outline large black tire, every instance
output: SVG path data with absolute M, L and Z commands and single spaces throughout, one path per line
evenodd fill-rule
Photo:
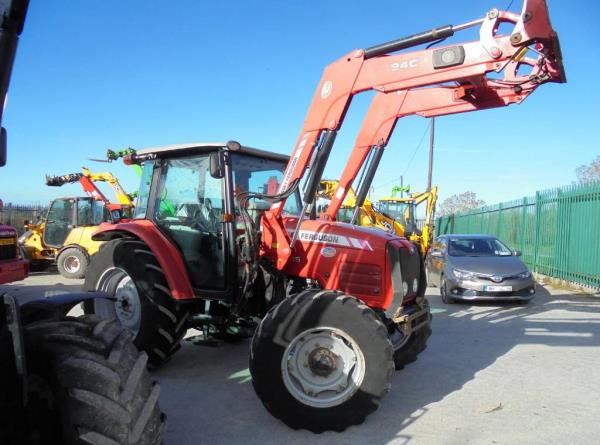
M 426 325 L 412 334 L 404 345 L 394 352 L 394 364 L 396 370 L 401 370 L 408 364 L 417 360 L 418 355 L 426 349 L 427 345 L 427 341 L 432 332 L 431 325 L 431 315 L 428 313 L 428 321 Z M 424 300 L 423 307 L 429 308 L 429 304 L 427 300 Z
M 187 330 L 188 312 L 172 298 L 165 276 L 155 256 L 146 244 L 136 239 L 127 238 L 108 241 L 93 257 L 89 267 L 84 284 L 84 291 L 94 290 L 105 291 L 112 295 L 116 292 L 111 282 L 104 282 L 112 271 L 124 271 L 131 279 L 137 289 L 139 322 L 134 325 L 128 325 L 128 319 L 118 316 L 116 309 L 118 303 L 96 300 L 92 305 L 88 304 L 84 306 L 86 313 L 96 313 L 105 317 L 115 317 L 134 332 L 134 344 L 148 354 L 150 365 L 154 367 L 163 364 L 180 348 L 180 342 Z
M 89 262 L 89 256 L 79 248 L 75 247 L 71 247 L 61 251 L 56 259 L 57 269 L 62 276 L 69 279 L 80 279 L 85 277 Z
M 109 321 L 93 316 L 84 316 L 78 318 L 70 317 L 33 323 L 24 328 L 26 350 L 30 380 L 39 382 L 34 389 L 42 391 L 42 395 L 30 394 L 30 404 L 43 399 L 48 405 L 48 390 L 52 394 L 50 404 L 52 408 L 47 417 L 34 419 L 32 430 L 23 433 L 29 437 L 21 438 L 18 443 L 42 443 L 116 445 L 160 445 L 166 424 L 166 418 L 160 411 L 158 403 L 159 386 L 151 381 L 146 368 L 147 356 L 136 349 L 131 340 L 132 334 L 114 321 Z M 36 433 L 35 429 L 44 424 L 52 429 Z
M 253 338 L 251 347 L 250 368 L 255 391 L 269 412 L 294 429 L 305 428 L 317 434 L 327 430 L 342 431 L 349 426 L 362 423 L 366 417 L 379 407 L 381 399 L 388 393 L 393 372 L 393 349 L 385 326 L 371 309 L 355 298 L 338 292 L 309 290 L 287 299 L 270 310 L 262 321 Z M 305 334 L 321 327 L 335 328 L 352 339 L 364 358 L 364 373 L 356 390 L 334 406 L 318 407 L 302 401 L 288 389 L 289 381 L 284 378 L 284 369 L 289 369 L 291 350 L 286 351 L 289 345 L 313 334 Z M 283 368 L 284 354 L 287 366 Z

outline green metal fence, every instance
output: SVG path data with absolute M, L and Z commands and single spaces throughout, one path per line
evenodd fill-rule
M 439 218 L 436 225 L 437 234 L 466 233 L 486 233 L 496 236 L 511 247 L 522 251 L 524 261 L 533 271 L 553 277 L 593 287 L 600 287 L 600 182 L 591 184 L 575 185 L 537 192 L 535 196 L 476 209 L 465 213 L 451 215 Z

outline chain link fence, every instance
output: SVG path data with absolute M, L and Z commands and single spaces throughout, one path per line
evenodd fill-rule
M 23 205 L 5 204 L 0 209 L 0 223 L 10 225 L 14 227 L 20 235 L 24 232 L 24 225 L 25 221 L 35 222 L 37 219 L 45 214 L 47 208 L 40 205 Z

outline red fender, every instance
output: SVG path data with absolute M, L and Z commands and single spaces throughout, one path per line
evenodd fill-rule
M 172 297 L 177 300 L 186 300 L 195 298 L 186 267 L 183 261 L 181 252 L 170 240 L 163 235 L 153 222 L 146 220 L 131 220 L 131 221 L 114 224 L 105 223 L 100 225 L 98 231 L 93 234 L 92 239 L 99 241 L 107 241 L 132 235 L 146 243 L 157 259 L 165 275 Z

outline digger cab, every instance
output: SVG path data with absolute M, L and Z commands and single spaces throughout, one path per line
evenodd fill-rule
M 68 197 L 56 199 L 52 201 L 48 210 L 43 237 L 44 244 L 50 247 L 57 248 L 62 247 L 72 230 L 78 227 L 83 227 L 96 226 L 107 220 L 107 212 L 102 202 L 100 202 L 90 197 Z
M 394 219 L 404 227 L 406 236 L 417 231 L 417 226 L 415 218 L 416 209 L 416 205 L 413 199 L 391 198 L 383 198 L 379 203 L 378 210 L 384 214 Z

